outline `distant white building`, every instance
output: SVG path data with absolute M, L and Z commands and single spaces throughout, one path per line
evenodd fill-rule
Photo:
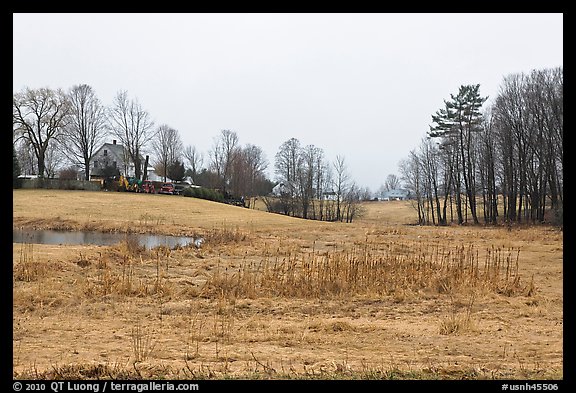
M 105 177 L 109 167 L 118 170 L 119 174 L 126 176 L 134 175 L 134 166 L 129 159 L 128 153 L 123 146 L 116 143 L 116 139 L 111 143 L 105 143 L 98 149 L 94 153 L 90 159 L 90 178 L 91 180 Z
M 273 187 L 272 192 L 273 195 L 278 197 L 284 195 L 290 194 L 294 194 L 295 192 L 295 185 L 290 182 L 281 182 L 277 184 L 277 185 Z
M 130 158 L 126 149 L 115 140 L 111 143 L 105 143 L 94 153 L 90 159 L 90 179 L 99 179 L 104 178 L 109 168 L 117 169 L 119 174 L 128 177 L 135 176 L 135 166 Z M 147 179 L 154 181 L 162 181 L 163 179 L 155 173 L 155 168 L 149 165 L 147 168 Z M 144 157 L 140 157 L 143 165 L 145 161 Z
M 147 171 L 147 179 L 151 181 L 156 181 L 160 182 L 164 180 L 165 179 L 157 174 L 156 175 L 155 168 L 151 166 L 148 166 Z M 170 181 L 170 179 L 167 179 L 167 181 Z
M 322 193 L 322 198 L 323 200 L 334 201 L 338 201 L 339 199 L 338 194 L 336 191 L 330 190 L 332 191 L 326 191 Z
M 289 182 L 281 182 L 274 186 L 272 190 L 272 195 L 279 197 L 288 195 L 291 196 L 297 194 L 297 188 L 293 183 Z M 333 190 L 328 190 L 323 192 L 321 196 L 322 200 L 331 201 L 338 201 L 339 197 L 338 193 Z
M 380 199 L 381 200 L 385 201 L 396 200 L 404 200 L 409 199 L 410 195 L 410 194 L 409 190 L 401 189 L 394 189 L 383 192 L 383 193 Z

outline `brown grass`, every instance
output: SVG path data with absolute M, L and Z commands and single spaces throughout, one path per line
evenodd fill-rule
M 352 224 L 313 222 L 185 197 L 120 193 L 43 190 L 15 190 L 14 195 L 14 227 L 59 228 L 186 235 L 206 238 L 202 247 L 144 250 L 129 235 L 123 242 L 111 247 L 13 244 L 13 374 L 15 378 L 129 379 L 272 378 L 401 379 L 562 379 L 562 341 L 563 300 L 562 233 L 550 227 L 501 228 L 481 227 L 420 227 L 410 225 L 414 210 L 404 201 L 366 203 L 366 215 Z
M 379 245 L 366 242 L 363 246 L 337 252 L 290 252 L 287 256 L 269 255 L 266 251 L 258 264 L 241 262 L 238 269 L 222 271 L 218 268 L 205 284 L 203 292 L 204 296 L 215 296 L 219 294 L 229 297 L 268 297 L 317 298 L 329 296 L 386 295 L 409 292 L 429 291 L 451 294 L 469 290 L 490 291 L 511 296 L 521 292 L 531 295 L 533 284 L 522 285 L 519 270 L 520 250 L 495 248 L 483 249 L 482 254 L 472 245 L 453 246 L 438 244 L 417 245 L 391 242 L 383 250 Z

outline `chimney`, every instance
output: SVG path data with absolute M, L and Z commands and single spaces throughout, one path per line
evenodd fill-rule
M 116 145 L 116 140 L 113 140 L 113 145 Z

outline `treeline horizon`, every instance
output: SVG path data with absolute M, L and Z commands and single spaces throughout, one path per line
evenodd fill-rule
M 432 124 L 417 149 L 412 150 L 407 158 L 400 162 L 399 166 L 405 186 L 414 194 L 419 225 L 467 224 L 471 221 L 475 224 L 522 223 L 540 223 L 549 222 L 562 225 L 563 207 L 563 67 L 558 67 L 508 75 L 504 78 L 498 94 L 490 107 L 480 111 L 487 98 L 480 95 L 480 85 L 463 85 L 456 94 L 452 94 L 432 117 Z
M 22 172 L 36 174 L 42 178 L 54 178 L 57 174 L 62 178 L 76 178 L 81 170 L 85 180 L 90 180 L 92 171 L 90 160 L 101 146 L 112 139 L 124 148 L 124 163 L 134 163 L 134 177 L 142 181 L 146 176 L 145 166 L 152 165 L 160 177 L 177 181 L 190 177 L 194 184 L 238 196 L 251 197 L 269 194 L 276 183 L 265 176 L 269 163 L 262 148 L 250 143 L 241 145 L 236 131 L 223 129 L 214 137 L 211 149 L 205 155 L 192 145 L 184 145 L 179 131 L 166 124 L 155 125 L 149 114 L 136 99 L 131 99 L 126 91 L 118 91 L 111 106 L 103 106 L 90 85 L 76 85 L 68 90 L 43 88 L 37 89 L 25 88 L 13 96 L 13 176 L 15 180 Z M 115 167 L 111 159 L 101 158 L 99 162 L 99 173 L 106 177 L 119 176 L 121 169 L 125 175 L 129 167 Z M 308 201 L 312 194 L 308 186 L 301 196 Z M 296 216 L 298 209 L 290 209 L 291 214 Z M 148 162 L 149 153 L 153 158 Z M 324 181 L 323 186 L 331 187 Z M 307 218 L 305 207 L 303 216 Z M 280 175 L 278 182 L 283 181 Z
M 261 147 L 250 143 L 241 146 L 237 132 L 222 129 L 215 137 L 212 148 L 205 155 L 192 145 L 184 146 L 179 131 L 164 123 L 157 126 L 137 100 L 129 98 L 127 91 L 119 91 L 110 106 L 103 106 L 91 85 L 76 85 L 67 90 L 43 88 L 35 89 L 25 88 L 13 96 L 13 178 L 22 172 L 36 173 L 41 177 L 54 177 L 57 173 L 75 176 L 82 167 L 86 181 L 90 179 L 90 158 L 105 141 L 115 137 L 125 149 L 126 161 L 133 162 L 137 179 L 145 177 L 143 154 L 150 154 L 157 175 L 177 181 L 189 177 L 198 185 L 245 197 L 268 195 L 276 184 L 284 183 L 285 187 L 276 199 L 265 200 L 269 211 L 305 218 L 335 221 L 350 221 L 361 212 L 358 201 L 371 199 L 377 193 L 356 184 L 347 170 L 343 156 L 338 156 L 333 163 L 327 162 L 323 150 L 315 145 L 302 146 L 296 138 L 289 139 L 280 146 L 274 160 L 275 180 L 268 179 L 265 172 L 270 165 Z M 432 117 L 432 124 L 419 146 L 398 164 L 401 178 L 388 174 L 378 192 L 398 187 L 410 190 L 420 225 L 432 225 L 527 222 L 562 221 L 563 177 L 563 68 L 535 70 L 528 74 L 513 74 L 504 78 L 498 95 L 491 106 L 483 110 L 486 98 L 480 95 L 480 85 L 461 86 Z M 112 173 L 119 171 L 110 165 L 104 169 Z

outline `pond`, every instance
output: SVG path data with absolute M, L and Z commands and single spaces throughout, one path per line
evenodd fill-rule
M 173 249 L 180 246 L 184 246 L 195 242 L 195 238 L 164 235 L 142 234 L 107 233 L 91 231 L 67 231 L 45 230 L 13 230 L 13 243 L 53 244 L 60 244 L 79 245 L 83 244 L 104 245 L 111 245 L 119 243 L 123 241 L 129 236 L 137 239 L 139 244 L 148 249 L 152 249 L 159 246 L 165 246 Z M 200 239 L 196 239 L 197 246 Z

